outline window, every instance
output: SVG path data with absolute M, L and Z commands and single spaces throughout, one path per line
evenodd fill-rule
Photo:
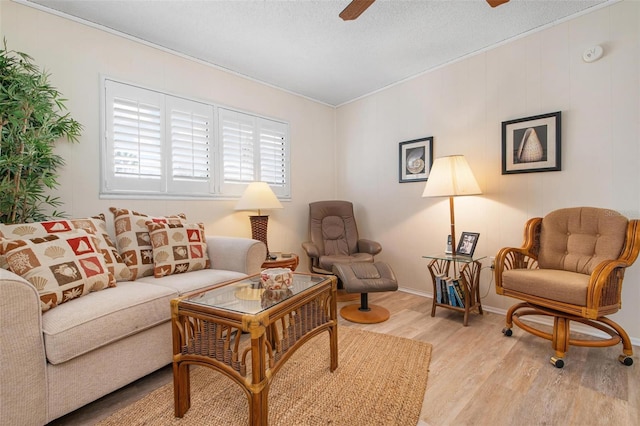
M 263 181 L 269 183 L 277 196 L 288 197 L 289 193 L 288 159 L 287 126 L 283 123 L 226 109 L 219 108 L 219 137 L 222 147 L 223 166 L 221 178 L 223 193 L 239 195 L 248 183 L 254 181 Z
M 278 121 L 238 111 L 105 79 L 104 84 L 104 143 L 102 147 L 102 194 L 139 195 L 154 197 L 238 197 L 249 182 L 261 180 L 269 183 L 277 195 L 283 198 L 290 198 L 288 124 Z

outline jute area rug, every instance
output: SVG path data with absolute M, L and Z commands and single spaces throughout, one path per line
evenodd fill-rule
M 431 349 L 431 344 L 393 336 L 340 327 L 338 332 L 339 366 L 332 374 L 329 370 L 330 361 L 328 333 L 322 333 L 303 345 L 285 364 L 273 378 L 269 393 L 269 425 L 417 425 L 426 388 Z M 101 422 L 99 426 L 142 425 L 248 425 L 248 402 L 241 388 L 224 375 L 204 367 L 191 367 L 191 407 L 182 419 L 174 418 L 173 383 L 167 384 Z

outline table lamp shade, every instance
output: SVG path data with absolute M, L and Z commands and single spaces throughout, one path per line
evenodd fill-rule
M 235 210 L 257 210 L 259 214 L 250 216 L 250 220 L 252 231 L 252 238 L 263 242 L 267 248 L 267 255 L 269 252 L 267 237 L 268 215 L 261 215 L 261 210 L 266 209 L 277 209 L 284 208 L 268 184 L 264 182 L 253 182 L 248 185 L 239 201 L 235 206 Z
M 458 196 L 482 194 L 481 191 L 468 163 L 463 155 L 454 155 L 437 158 L 434 162 L 428 177 L 422 197 Z
M 262 209 L 279 209 L 284 207 L 282 205 L 270 187 L 266 182 L 253 182 L 248 185 L 239 201 L 235 206 L 235 210 L 257 210 L 259 216 Z

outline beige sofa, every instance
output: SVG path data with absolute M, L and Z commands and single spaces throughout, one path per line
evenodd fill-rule
M 241 238 L 206 236 L 207 250 L 211 264 L 211 268 L 156 278 L 149 276 L 130 281 L 118 282 L 116 287 L 90 293 L 42 313 L 38 290 L 27 281 L 9 270 L 0 269 L 0 425 L 43 425 L 146 375 L 172 362 L 172 340 L 170 322 L 170 300 L 180 295 L 217 283 L 259 272 L 266 255 L 266 246 L 259 241 Z

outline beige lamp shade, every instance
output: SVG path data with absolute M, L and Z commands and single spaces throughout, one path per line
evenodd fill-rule
M 482 194 L 479 186 L 464 156 L 460 155 L 453 155 L 437 158 L 434 162 L 428 177 L 422 197 L 449 197 L 452 254 L 455 258 L 456 253 L 455 230 L 454 197 L 459 196 Z M 457 272 L 454 260 L 454 270 Z
M 434 162 L 432 166 L 422 197 L 433 197 L 475 195 L 482 193 L 478 184 L 468 163 L 463 155 L 454 155 L 437 158 Z
M 253 182 L 248 185 L 239 201 L 235 206 L 235 210 L 257 210 L 259 216 L 262 209 L 279 209 L 284 208 L 270 187 L 266 182 Z

